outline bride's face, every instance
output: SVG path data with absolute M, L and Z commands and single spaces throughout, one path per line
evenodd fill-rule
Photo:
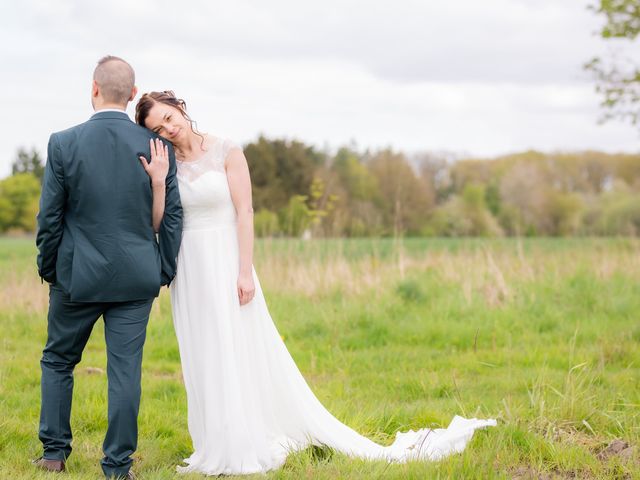
M 187 134 L 191 130 L 189 122 L 177 108 L 161 103 L 155 103 L 149 112 L 145 120 L 145 126 L 156 133 L 165 138 L 173 144 L 179 143 L 186 138 Z

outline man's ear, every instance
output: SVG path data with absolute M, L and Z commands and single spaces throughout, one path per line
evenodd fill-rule
M 130 102 L 134 100 L 134 99 L 137 95 L 138 91 L 137 86 L 134 85 L 133 89 L 132 90 L 131 94 L 128 100 Z
M 92 97 L 97 98 L 99 95 L 99 86 L 95 80 L 93 80 L 92 85 Z

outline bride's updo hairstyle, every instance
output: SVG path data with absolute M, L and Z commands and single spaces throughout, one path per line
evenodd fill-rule
M 192 132 L 202 138 L 202 143 L 204 143 L 204 136 L 196 129 L 196 122 L 189 117 L 186 110 L 186 102 L 182 99 L 177 98 L 174 92 L 170 90 L 166 90 L 161 92 L 151 92 L 143 94 L 136 106 L 135 121 L 140 125 L 146 128 L 145 121 L 148 116 L 150 111 L 156 103 L 161 103 L 176 108 L 189 123 L 190 123 Z

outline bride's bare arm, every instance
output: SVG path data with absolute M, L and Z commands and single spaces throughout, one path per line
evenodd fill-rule
M 251 301 L 255 293 L 255 287 L 252 272 L 253 246 L 254 236 L 251 182 L 247 161 L 241 149 L 233 147 L 226 158 L 226 173 L 231 195 L 237 214 L 237 225 L 240 263 L 239 275 L 237 285 L 240 304 L 243 305 Z
M 152 220 L 154 232 L 158 234 L 160 227 L 164 214 L 166 191 L 166 186 L 164 182 L 157 184 L 152 184 L 153 201 L 152 212 Z
M 144 157 L 140 157 L 140 161 L 151 180 L 153 198 L 152 211 L 152 221 L 154 232 L 158 233 L 163 218 L 165 206 L 166 186 L 165 182 L 169 167 L 169 158 L 168 147 L 162 144 L 161 140 L 157 140 L 150 139 L 151 160 L 150 164 Z

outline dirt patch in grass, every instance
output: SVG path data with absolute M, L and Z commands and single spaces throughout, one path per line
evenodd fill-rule
M 582 471 L 559 471 L 555 470 L 551 472 L 541 472 L 530 466 L 521 466 L 516 468 L 511 472 L 512 480 L 556 480 L 579 479 L 589 480 L 595 477 L 586 472 Z
M 638 462 L 640 458 L 638 447 L 631 445 L 623 440 L 619 439 L 615 439 L 607 446 L 599 451 L 595 456 L 601 461 L 606 462 L 614 458 L 618 458 L 624 462 L 634 461 Z

